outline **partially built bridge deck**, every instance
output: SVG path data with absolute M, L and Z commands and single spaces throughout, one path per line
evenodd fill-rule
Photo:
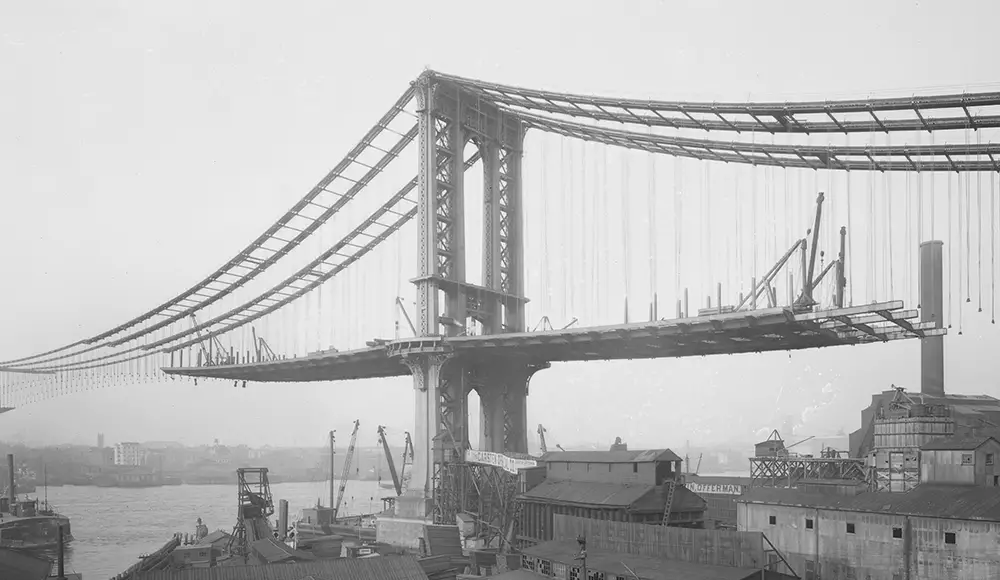
M 349 351 L 329 351 L 298 358 L 264 361 L 247 364 L 164 368 L 171 375 L 262 382 L 299 382 L 359 379 L 410 375 L 410 371 L 399 355 L 411 352 L 445 352 L 469 362 L 512 359 L 531 364 L 578 361 L 667 358 L 810 349 L 945 335 L 948 329 L 935 327 L 933 322 L 912 322 L 918 315 L 917 310 L 904 310 L 901 300 L 845 308 L 796 313 L 792 308 L 772 308 L 630 324 L 481 336 L 417 337 L 388 341 L 379 346 Z

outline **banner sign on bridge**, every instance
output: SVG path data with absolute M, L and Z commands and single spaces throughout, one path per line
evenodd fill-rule
M 534 467 L 538 466 L 538 462 L 534 460 L 520 459 L 516 459 L 499 453 L 473 450 L 467 450 L 465 458 L 467 462 L 488 465 L 501 468 L 510 473 L 516 475 L 519 469 Z

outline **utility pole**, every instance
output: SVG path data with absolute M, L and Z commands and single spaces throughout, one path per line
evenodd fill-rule
M 582 535 L 578 535 L 577 541 L 580 547 L 580 552 L 576 559 L 582 561 L 582 574 L 581 578 L 586 580 L 587 576 L 587 568 L 586 561 L 587 557 L 586 546 L 586 538 Z

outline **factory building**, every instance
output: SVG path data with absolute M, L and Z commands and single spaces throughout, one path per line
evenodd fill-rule
M 793 489 L 751 489 L 738 499 L 738 530 L 763 532 L 804 579 L 870 578 L 874 580 L 971 579 L 1000 577 L 1000 504 L 1000 441 L 990 436 L 935 438 L 919 448 L 919 484 L 902 493 L 892 491 L 841 493 L 820 492 L 816 487 L 803 486 Z
M 598 520 L 658 524 L 662 523 L 668 499 L 670 503 L 669 526 L 703 527 L 707 503 L 697 495 L 681 485 L 681 458 L 668 449 L 637 451 L 579 451 L 546 453 L 538 460 L 545 465 L 545 480 L 519 496 L 522 506 L 520 518 L 520 538 L 532 544 L 553 540 L 553 516 L 562 515 Z
M 762 488 L 751 489 L 738 499 L 738 527 L 739 531 L 762 532 L 783 555 L 795 572 L 805 580 L 867 579 L 874 580 L 968 580 L 1000 577 L 1000 493 L 991 487 L 924 484 L 906 493 L 874 492 L 851 496 L 810 492 L 794 489 Z

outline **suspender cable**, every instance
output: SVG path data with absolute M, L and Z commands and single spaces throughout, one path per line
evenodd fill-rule
M 674 172 L 673 176 L 674 184 L 674 226 L 675 280 L 675 299 L 680 305 L 681 297 L 681 286 L 680 282 L 681 262 L 681 230 L 683 221 L 681 218 L 682 207 L 680 189 L 683 183 L 682 160 L 678 157 L 674 157 Z
M 888 261 L 888 292 L 887 299 L 892 299 L 895 297 L 894 292 L 894 262 L 891 223 L 893 214 L 892 209 L 892 177 L 888 171 L 883 173 L 884 180 L 886 213 L 886 226 L 885 237 L 887 241 Z M 886 134 L 885 138 L 887 146 L 891 146 L 891 134 Z
M 601 277 L 603 290 L 601 296 L 602 307 L 610 309 L 604 315 L 606 320 L 611 307 L 610 300 L 611 269 L 610 264 L 611 259 L 610 238 L 610 218 L 608 205 L 609 195 L 608 162 L 608 145 L 602 145 L 602 181 L 601 214 L 607 222 L 602 230 L 601 242 L 600 246 L 603 256 L 602 266 L 603 270 Z
M 711 237 L 711 188 L 709 168 L 709 162 L 701 162 L 704 168 L 702 181 L 704 190 L 704 195 L 699 205 L 701 206 L 703 215 L 702 219 L 705 226 L 702 237 L 702 251 L 705 257 L 706 268 L 703 277 L 704 288 L 711 294 L 713 273 L 712 264 Z
M 629 209 L 629 186 L 628 163 L 628 150 L 622 148 L 621 169 L 622 188 L 621 205 L 621 210 L 623 250 L 623 264 L 622 264 L 624 288 L 624 319 L 625 323 L 629 322 L 628 300 L 629 296 L 629 259 L 630 255 L 629 250 L 629 224 L 630 220 Z
M 549 136 L 544 134 L 540 137 L 541 161 L 542 199 L 541 218 L 542 254 L 541 258 L 542 264 L 541 278 L 542 286 L 542 315 L 547 316 L 550 312 L 551 281 L 548 256 L 549 252 L 548 235 L 550 230 L 548 216 L 549 197 L 551 193 L 549 186 L 549 174 L 548 170 L 549 164 L 547 151 L 548 147 Z
M 978 232 L 977 236 L 978 254 L 977 265 L 978 271 L 977 277 L 978 293 L 978 312 L 982 312 L 982 204 L 981 185 L 982 187 L 981 171 L 977 171 L 977 214 Z M 977 145 L 981 145 L 981 135 L 977 130 Z M 981 161 L 981 155 L 977 152 L 977 162 Z
M 847 189 L 846 193 L 847 201 L 847 227 L 848 231 L 847 240 L 847 253 L 848 271 L 847 275 L 848 293 L 848 305 L 853 307 L 853 271 L 854 267 L 853 250 L 853 239 L 854 239 L 851 221 L 852 212 L 851 209 L 851 187 L 852 175 L 850 171 L 846 172 L 847 179 Z
M 996 299 L 996 278 L 995 265 L 996 235 L 996 196 L 1000 195 L 1000 191 L 995 191 L 996 172 L 991 172 L 990 196 L 991 204 L 990 218 L 991 224 L 991 298 L 992 305 L 991 316 L 991 323 L 995 325 Z
M 949 263 L 948 270 L 948 328 L 952 328 L 952 301 L 953 303 L 952 288 L 953 284 L 952 275 L 954 267 L 954 245 L 952 242 L 952 212 L 953 200 L 951 179 L 950 174 L 946 174 L 948 211 L 947 212 L 948 221 L 947 230 L 947 239 Z
M 656 219 L 657 209 L 655 189 L 656 169 L 656 158 L 654 153 L 648 153 L 648 190 L 647 201 L 648 205 L 649 265 L 651 309 L 650 318 L 654 321 L 658 319 L 657 269 L 657 258 Z
M 569 271 L 565 254 L 566 243 L 564 231 L 560 231 L 561 243 L 561 255 L 560 264 L 562 283 L 562 290 L 560 298 L 560 316 L 562 320 L 567 320 L 566 289 L 568 285 L 568 277 Z M 559 173 L 560 187 L 560 197 L 564 207 L 566 207 L 566 191 L 567 187 L 566 178 L 566 162 L 565 139 L 560 139 L 560 169 Z M 563 224 L 566 222 L 561 220 Z
M 969 173 L 964 174 L 965 184 L 965 223 L 966 245 L 966 285 L 967 303 L 971 303 L 971 230 L 970 209 L 971 201 L 970 180 Z M 966 133 L 966 144 L 967 148 L 966 159 L 968 159 L 969 137 L 969 132 L 967 128 Z

